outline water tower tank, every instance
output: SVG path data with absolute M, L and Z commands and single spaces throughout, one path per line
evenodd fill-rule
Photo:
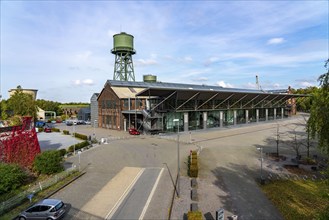
M 143 81 L 146 82 L 152 83 L 157 81 L 157 77 L 154 75 L 143 75 Z
M 134 45 L 134 41 L 133 43 L 134 38 L 133 36 L 124 32 L 120 32 L 122 33 L 116 34 L 113 37 L 113 46 L 112 53 L 115 54 L 118 52 L 128 52 L 132 54 L 135 54 Z
M 134 69 L 133 65 L 132 54 L 133 56 L 136 52 L 134 49 L 133 36 L 124 32 L 121 32 L 121 33 L 113 35 L 113 48 L 111 51 L 115 56 L 114 73 L 113 78 L 114 80 L 127 81 L 135 81 Z

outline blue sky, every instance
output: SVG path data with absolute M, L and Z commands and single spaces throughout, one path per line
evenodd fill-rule
M 318 85 L 317 77 L 325 72 L 324 62 L 328 57 L 328 19 L 328 1 L 140 1 L 1 1 L 1 93 L 4 99 L 8 99 L 8 90 L 19 85 L 28 89 L 39 89 L 37 98 L 62 102 L 89 102 L 93 93 L 101 91 L 106 81 L 113 78 L 114 56 L 110 51 L 113 47 L 113 35 L 124 31 L 134 36 L 134 47 L 137 52 L 133 57 L 136 81 L 142 81 L 143 75 L 150 74 L 156 75 L 159 81 L 197 84 L 218 85 L 225 87 L 246 88 L 255 89 L 255 76 L 258 75 L 260 84 L 263 89 L 281 89 L 289 87 L 300 88 Z

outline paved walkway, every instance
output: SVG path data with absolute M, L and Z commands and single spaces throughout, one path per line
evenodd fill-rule
M 275 143 L 268 140 L 274 136 L 279 123 L 281 133 L 286 133 L 292 129 L 296 129 L 302 131 L 304 127 L 302 123 L 301 117 L 295 117 L 290 119 L 257 124 L 252 125 L 203 131 L 181 134 L 179 139 L 183 142 L 192 142 L 196 145 L 195 149 L 200 149 L 199 160 L 200 168 L 199 173 L 197 190 L 198 194 L 198 201 L 191 201 L 191 185 L 190 178 L 185 175 L 186 170 L 182 170 L 181 187 L 181 196 L 174 199 L 174 204 L 171 215 L 172 219 L 182 219 L 186 218 L 186 214 L 191 208 L 191 203 L 197 203 L 204 216 L 204 219 L 216 219 L 216 211 L 222 208 L 225 210 L 225 219 L 233 215 L 237 215 L 239 220 L 242 219 L 284 219 L 281 215 L 260 189 L 258 182 L 260 175 L 260 153 L 256 148 L 263 147 L 265 152 L 275 152 Z M 294 154 L 293 148 L 286 146 L 280 146 L 281 152 Z M 170 137 L 163 137 L 168 139 L 176 137 L 173 135 Z M 285 172 L 285 170 L 281 170 L 278 172 Z

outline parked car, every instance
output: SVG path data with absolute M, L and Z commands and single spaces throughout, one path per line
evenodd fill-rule
M 46 123 L 42 121 L 38 121 L 35 123 L 35 127 L 41 128 L 45 126 L 46 124 Z
M 140 132 L 138 131 L 134 128 L 130 128 L 129 130 L 129 134 L 134 135 L 140 135 Z
M 65 214 L 66 210 L 66 206 L 63 202 L 63 201 L 56 199 L 45 199 L 41 201 L 28 208 L 28 209 L 20 213 L 20 214 L 18 218 L 19 220 L 40 219 L 55 220 L 60 218 Z
M 77 123 L 79 125 L 85 125 L 85 121 L 81 120 L 78 120 Z
M 49 133 L 51 132 L 51 128 L 49 127 L 45 127 L 44 130 L 44 132 Z
M 73 122 L 71 121 L 66 121 L 66 125 L 68 126 L 72 126 L 73 124 Z

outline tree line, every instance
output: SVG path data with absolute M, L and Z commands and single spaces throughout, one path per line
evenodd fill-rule
M 19 117 L 24 116 L 30 116 L 37 119 L 37 111 L 38 111 L 37 107 L 38 107 L 46 111 L 52 111 L 56 112 L 56 115 L 60 116 L 64 114 L 63 109 L 59 106 L 64 105 L 89 105 L 89 103 L 76 103 L 78 102 L 63 103 L 52 101 L 42 99 L 34 100 L 32 95 L 23 92 L 21 86 L 17 86 L 17 88 L 14 94 L 10 98 L 6 100 L 2 100 L 0 104 L 0 112 L 1 120 L 7 120 L 11 123 L 8 125 L 15 125 L 19 124 Z

